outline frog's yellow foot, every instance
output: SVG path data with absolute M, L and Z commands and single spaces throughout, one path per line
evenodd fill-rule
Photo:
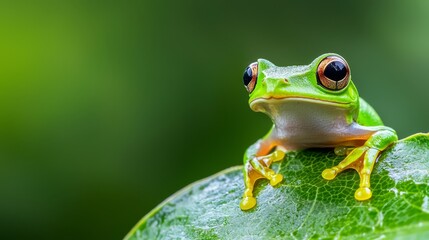
M 348 148 L 344 146 L 339 146 L 334 148 L 334 153 L 338 156 L 343 156 L 347 155 Z
M 357 189 L 355 193 L 355 199 L 361 201 L 367 200 L 371 198 L 372 194 L 372 192 L 369 187 L 361 187 Z
M 257 198 L 253 197 L 253 186 L 252 184 L 251 188 L 247 188 L 247 185 L 242 199 L 240 203 L 240 207 L 243 211 L 251 209 L 256 205 L 256 199 Z
M 266 178 L 270 180 L 270 185 L 273 186 L 277 185 L 279 183 L 283 180 L 283 175 L 279 174 L 276 174 L 274 171 L 270 170 L 272 171 L 268 171 Z
M 248 210 L 252 208 L 256 205 L 256 200 L 253 196 L 253 190 L 255 182 L 259 179 L 264 178 L 268 179 L 270 181 L 270 185 L 275 186 L 283 180 L 283 176 L 275 172 L 268 167 L 273 163 L 282 160 L 286 154 L 283 151 L 277 150 L 272 153 L 268 155 L 264 156 L 256 157 L 247 161 L 244 168 L 245 172 L 244 177 L 246 189 L 239 207 L 243 210 Z
M 356 200 L 363 201 L 371 198 L 372 194 L 370 187 L 370 176 L 375 162 L 380 152 L 379 149 L 366 146 L 362 146 L 354 149 L 347 155 L 347 157 L 336 166 L 331 168 L 325 169 L 322 173 L 322 177 L 327 180 L 331 180 L 335 178 L 337 174 L 341 172 L 346 169 L 352 168 L 359 172 L 360 180 L 360 187 L 356 191 L 354 196 Z
M 256 205 L 256 199 L 253 197 L 243 197 L 243 198 L 240 203 L 240 208 L 243 210 L 248 210 L 252 208 Z
M 324 170 L 322 173 L 322 177 L 327 180 L 331 180 L 335 178 L 338 173 L 338 168 L 336 167 L 332 167 L 334 168 L 329 168 Z
M 271 154 L 269 155 L 273 162 L 276 162 L 282 160 L 285 156 L 285 152 L 280 150 L 277 150 L 275 151 Z

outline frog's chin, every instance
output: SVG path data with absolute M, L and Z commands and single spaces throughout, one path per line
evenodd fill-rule
M 351 107 L 351 103 L 345 102 L 347 103 L 318 99 L 302 97 L 283 97 L 281 98 L 269 97 L 267 98 L 258 98 L 250 102 L 250 107 L 253 111 L 260 112 L 265 112 L 267 105 L 278 105 L 278 104 L 287 106 L 288 104 L 299 103 L 312 103 L 326 106 L 330 106 L 338 108 L 342 108 L 346 109 Z

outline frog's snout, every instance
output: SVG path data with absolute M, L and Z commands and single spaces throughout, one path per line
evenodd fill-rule
M 262 83 L 265 88 L 266 88 L 266 92 L 271 95 L 276 93 L 280 89 L 286 87 L 288 84 L 289 86 L 289 80 L 285 78 L 265 78 Z

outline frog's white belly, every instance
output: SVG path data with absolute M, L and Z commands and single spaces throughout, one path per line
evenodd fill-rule
M 375 128 L 362 126 L 353 121 L 350 111 L 346 106 L 330 103 L 322 103 L 316 100 L 299 99 L 293 98 L 291 99 L 269 100 L 265 103 L 259 104 L 257 110 L 264 112 L 272 118 L 275 126 L 269 137 L 270 138 L 289 150 L 316 147 L 333 147 L 343 145 L 359 145 L 375 132 Z

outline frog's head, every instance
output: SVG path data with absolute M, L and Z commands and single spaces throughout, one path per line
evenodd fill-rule
M 342 108 L 346 108 L 352 111 L 358 109 L 359 101 L 359 97 L 356 88 L 351 80 L 350 68 L 344 58 L 336 54 L 324 54 L 315 59 L 311 64 L 303 66 L 299 66 L 277 67 L 272 63 L 264 59 L 260 59 L 256 62 L 249 65 L 246 69 L 244 73 L 243 79 L 245 87 L 249 93 L 249 103 L 252 110 L 266 112 L 265 106 L 280 100 L 291 99 L 301 101 L 313 102 L 317 104 L 333 105 Z

